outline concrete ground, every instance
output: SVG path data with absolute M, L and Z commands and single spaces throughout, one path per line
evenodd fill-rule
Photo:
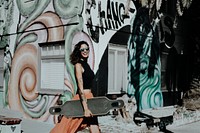
M 20 124 L 21 124 L 21 129 L 23 133 L 49 133 L 49 132 L 53 127 L 55 125 L 51 124 L 42 122 L 34 120 L 31 120 L 23 118 L 22 114 L 20 112 L 14 111 L 8 109 L 2 108 L 0 108 L 0 114 L 1 116 L 5 116 L 11 118 L 20 118 L 22 120 Z
M 128 119 L 124 119 L 120 116 L 122 115 L 115 116 L 111 115 L 109 115 L 105 116 L 99 117 L 99 123 L 101 131 L 101 133 L 109 133 L 107 132 L 114 133 L 143 133 L 141 132 L 150 133 L 159 133 L 160 131 L 155 127 L 149 130 L 147 128 L 145 124 L 143 124 L 140 126 L 135 125 L 135 124 L 132 119 L 133 118 Z M 198 111 L 193 111 L 181 110 L 178 114 L 174 114 L 174 123 L 171 125 L 167 126 L 167 129 L 172 132 L 177 133 L 195 133 L 199 131 L 200 119 L 200 112 Z M 14 112 L 10 110 L 4 109 L 0 109 L 0 115 L 10 117 L 15 117 L 22 119 L 21 124 L 21 130 L 25 133 L 36 133 L 34 132 L 41 133 L 49 133 L 50 131 L 54 126 L 55 125 L 51 124 L 34 120 L 24 119 L 20 113 L 18 112 Z M 161 115 L 164 111 L 171 113 L 170 108 L 174 111 L 174 108 L 169 107 L 164 109 L 163 108 L 159 110 L 147 110 L 145 111 L 152 115 L 157 114 Z M 77 133 L 89 133 L 88 129 L 83 130 Z
M 200 126 L 199 128 L 200 124 L 200 121 L 197 121 L 183 125 L 179 126 L 174 127 L 176 126 L 172 127 L 173 126 L 170 127 L 169 125 L 168 130 L 169 130 L 174 133 L 196 133 L 200 132 L 199 129 L 200 131 Z
M 31 120 L 23 119 L 21 123 L 21 128 L 23 132 L 24 133 L 49 133 L 51 129 L 52 129 L 54 125 L 52 124 L 42 122 Z

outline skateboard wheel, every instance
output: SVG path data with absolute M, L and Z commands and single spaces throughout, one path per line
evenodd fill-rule
M 55 107 L 54 112 L 61 112 L 61 108 L 56 108 Z
M 61 112 L 61 108 L 56 108 L 52 107 L 51 109 L 50 107 L 50 112 L 54 114 L 57 113 Z
M 166 126 L 164 122 L 160 122 L 159 124 L 159 128 L 161 131 L 166 130 Z

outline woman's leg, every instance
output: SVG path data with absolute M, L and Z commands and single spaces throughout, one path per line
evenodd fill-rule
M 100 130 L 98 125 L 90 125 L 89 127 L 90 133 L 100 133 Z
M 89 128 L 90 132 L 91 133 L 100 133 L 99 124 L 98 123 L 98 119 L 95 115 L 94 117 L 85 117 L 83 121 L 83 124 L 87 124 Z
M 79 129 L 80 125 L 83 130 L 87 125 L 82 125 L 83 118 L 73 118 L 75 119 L 71 118 L 67 118 L 64 116 L 63 116 L 60 122 L 61 123 L 56 123 L 54 128 L 49 132 L 52 133 L 74 133 Z M 74 100 L 79 99 L 79 96 L 77 95 L 73 98 Z

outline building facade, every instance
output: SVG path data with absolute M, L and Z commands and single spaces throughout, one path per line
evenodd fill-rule
M 150 10 L 146 8 L 147 3 L 129 0 L 34 0 L 30 1 L 16 0 L 7 0 L 2 2 L 0 7 L 1 13 L 0 28 L 1 36 L 1 51 L 0 58 L 1 62 L 0 69 L 1 74 L 0 79 L 2 102 L 2 107 L 20 111 L 25 117 L 43 121 L 54 122 L 55 118 L 48 111 L 49 107 L 56 105 L 58 100 L 66 101 L 70 99 L 75 95 L 77 90 L 75 77 L 73 67 L 69 60 L 69 56 L 72 51 L 75 44 L 83 40 L 89 43 L 90 49 L 90 54 L 88 62 L 95 73 L 95 78 L 93 92 L 96 96 L 125 93 L 131 97 L 135 97 L 138 105 L 139 109 L 153 108 L 163 106 L 163 97 L 161 83 L 161 68 L 160 43 L 165 42 L 172 47 L 174 42 L 166 42 L 162 34 L 162 30 L 169 31 L 172 41 L 174 36 L 170 30 L 172 28 L 161 20 L 165 15 L 159 13 L 158 11 L 162 4 L 168 4 L 161 1 L 158 4 L 155 0 Z M 160 23 L 164 24 L 164 28 L 160 27 Z

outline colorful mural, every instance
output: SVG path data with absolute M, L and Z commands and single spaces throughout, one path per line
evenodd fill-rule
M 87 41 L 91 49 L 89 63 L 94 72 L 98 72 L 100 65 L 109 42 L 113 35 L 120 29 L 126 26 L 130 26 L 130 30 L 129 39 L 127 45 L 129 53 L 128 58 L 128 84 L 127 93 L 131 96 L 137 97 L 136 98 L 139 109 L 149 108 L 163 106 L 163 99 L 161 89 L 161 79 L 159 49 L 159 39 L 156 27 L 159 22 L 161 16 L 158 12 L 162 2 L 161 0 L 154 1 L 154 3 L 150 3 L 150 8 L 145 7 L 147 3 L 142 0 L 142 8 L 136 8 L 136 2 L 132 0 L 33 0 L 29 1 L 19 0 L 2 0 L 0 9 L 1 13 L 0 29 L 1 39 L 1 47 L 7 46 L 9 53 L 5 58 L 9 62 L 5 64 L 4 81 L 4 107 L 22 112 L 25 117 L 38 120 L 52 122 L 57 122 L 56 118 L 49 114 L 48 108 L 55 105 L 59 99 L 65 101 L 70 99 L 75 95 L 77 90 L 73 67 L 69 60 L 69 56 L 73 48 L 76 43 L 83 40 Z M 38 75 L 38 55 L 39 43 L 51 42 L 65 40 L 65 77 L 64 84 L 67 89 L 62 96 L 56 95 L 41 94 L 37 93 Z
M 48 111 L 48 107 L 55 105 L 57 101 L 60 97 L 46 94 L 41 94 L 37 93 L 38 55 L 38 43 L 50 42 L 62 40 L 65 40 L 65 63 L 67 75 L 65 79 L 65 84 L 68 89 L 60 99 L 64 101 L 70 99 L 76 92 L 76 82 L 75 82 L 73 66 L 69 63 L 69 54 L 70 54 L 74 44 L 81 40 L 85 40 L 89 43 L 91 48 L 93 49 L 89 61 L 92 68 L 96 71 L 98 70 L 98 65 L 110 39 L 115 32 L 122 27 L 130 24 L 130 18 L 135 15 L 134 3 L 129 1 L 129 5 L 128 6 L 126 1 L 96 1 L 64 0 L 56 1 L 52 0 L 38 1 L 27 1 L 17 0 L 11 2 L 13 9 L 11 14 L 16 16 L 13 19 L 11 27 L 14 27 L 8 33 L 13 42 L 9 44 L 13 56 L 11 70 L 10 74 L 5 73 L 5 80 L 8 87 L 5 86 L 5 99 L 4 106 L 14 110 L 22 112 L 25 117 L 43 121 L 52 121 L 56 122 L 56 119 L 51 116 Z M 124 14 L 130 16 L 125 19 Z M 134 8 L 131 10 L 126 10 L 127 6 L 129 9 Z
M 161 72 L 160 68 L 161 68 L 159 53 L 159 42 L 158 33 L 156 27 L 161 17 L 161 14 L 151 14 L 155 16 L 149 16 L 150 12 L 149 8 L 143 7 L 142 7 L 137 10 L 137 14 L 135 19 L 132 24 L 132 35 L 130 35 L 129 43 L 128 44 L 129 55 L 128 60 L 128 79 L 129 77 L 128 94 L 130 95 L 134 95 L 136 99 L 137 103 L 138 110 L 155 107 L 158 107 L 163 106 L 163 99 L 161 89 Z

